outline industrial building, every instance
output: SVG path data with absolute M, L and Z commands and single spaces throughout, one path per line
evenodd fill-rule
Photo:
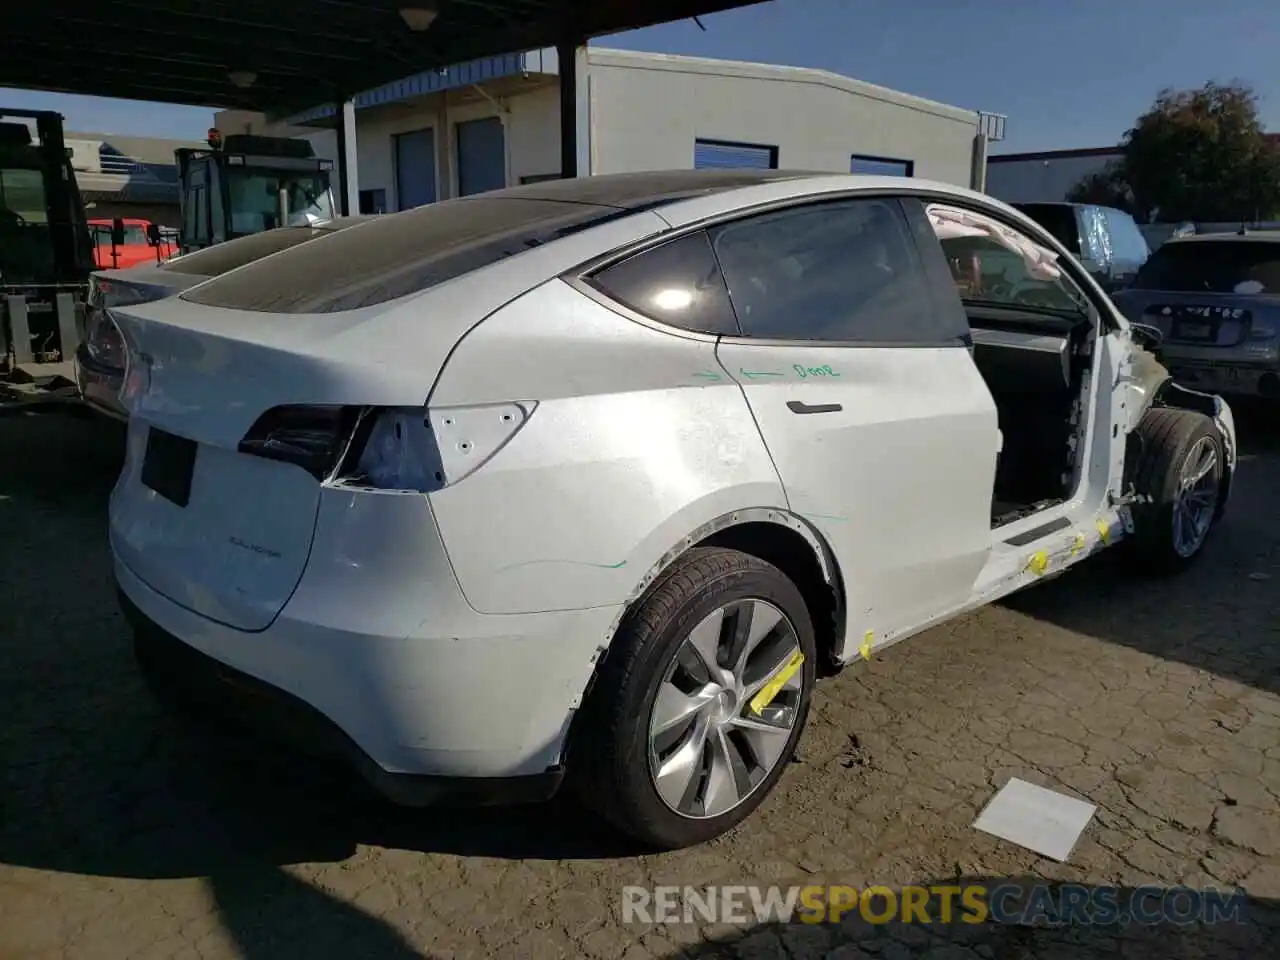
M 177 227 L 180 221 L 179 189 L 174 150 L 183 147 L 197 147 L 201 144 L 179 140 L 124 136 L 86 132 L 67 132 L 64 138 L 70 152 L 77 182 L 91 220 L 117 217 L 145 219 L 163 226 Z
M 969 186 L 982 184 L 986 138 L 979 135 L 980 114 L 820 70 L 584 47 L 577 50 L 576 81 L 570 93 L 577 122 L 577 172 L 581 175 L 660 169 L 725 166 L 858 172 L 921 177 Z M 561 164 L 559 62 L 554 48 L 477 60 L 393 82 L 355 97 L 355 194 L 362 212 L 393 212 L 441 199 L 560 176 Z M 310 139 L 319 156 L 338 159 L 338 107 L 325 104 L 273 123 L 260 114 L 223 110 L 213 122 L 224 133 L 282 134 Z
M 1086 177 L 1103 171 L 1107 166 L 1120 160 L 1123 152 L 1119 146 L 1099 147 L 1013 153 L 989 156 L 987 168 L 987 192 L 1007 203 L 1064 201 L 1072 189 Z M 1263 134 L 1275 147 L 1280 147 L 1280 133 Z

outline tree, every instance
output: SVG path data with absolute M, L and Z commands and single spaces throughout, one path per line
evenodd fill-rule
M 1085 178 L 1073 189 L 1072 196 L 1128 198 L 1127 208 L 1143 221 L 1156 216 L 1163 221 L 1224 221 L 1265 219 L 1280 210 L 1280 148 L 1266 136 L 1259 121 L 1257 97 L 1249 87 L 1239 83 L 1225 85 L 1211 82 L 1196 90 L 1161 90 L 1153 105 L 1120 140 L 1121 156 L 1112 168 Z
M 1134 214 L 1134 198 L 1124 178 L 1120 164 L 1112 162 L 1102 169 L 1086 176 L 1068 192 L 1067 200 L 1076 203 L 1093 204 L 1117 208 Z

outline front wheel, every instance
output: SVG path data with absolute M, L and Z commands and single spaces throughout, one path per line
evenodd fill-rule
M 792 756 L 803 729 L 816 674 L 814 631 L 800 591 L 782 571 L 750 555 L 726 549 L 695 548 L 677 560 L 628 614 L 612 644 L 577 725 L 578 741 L 572 749 L 569 766 L 583 801 L 624 832 L 650 846 L 667 849 L 708 841 L 744 821 L 776 784 Z
M 1144 498 L 1133 510 L 1135 533 L 1134 552 L 1142 567 L 1153 572 L 1175 572 L 1188 566 L 1200 555 L 1218 519 L 1225 467 L 1222 443 L 1213 420 L 1198 412 L 1169 408 L 1158 408 L 1148 411 L 1131 441 L 1139 445 L 1132 478 L 1136 492 Z

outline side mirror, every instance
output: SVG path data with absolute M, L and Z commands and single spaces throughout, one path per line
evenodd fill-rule
M 146 229 L 146 235 L 148 244 L 154 247 L 159 246 L 162 242 L 162 237 L 159 225 L 153 223 L 149 223 Z
M 1137 344 L 1153 354 L 1158 354 L 1163 344 L 1163 333 L 1157 328 L 1148 324 L 1130 323 L 1130 329 L 1132 338 Z

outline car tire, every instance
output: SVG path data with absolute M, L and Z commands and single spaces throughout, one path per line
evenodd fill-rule
M 1130 441 L 1136 448 L 1129 472 L 1135 493 L 1141 498 L 1132 508 L 1134 531 L 1131 553 L 1139 570 L 1164 575 L 1184 570 L 1200 556 L 1220 516 L 1225 458 L 1221 439 L 1212 419 L 1195 411 L 1158 407 L 1147 412 Z M 1202 468 L 1209 471 L 1188 490 L 1187 480 Z M 1188 498 L 1192 493 L 1198 498 L 1193 504 Z
M 815 637 L 808 610 L 799 589 L 781 570 L 753 556 L 729 549 L 693 548 L 675 561 L 625 615 L 582 708 L 568 758 L 569 776 L 581 800 L 624 833 L 653 849 L 672 849 L 701 843 L 723 834 L 747 818 L 768 795 L 789 764 L 805 724 L 816 673 Z M 736 689 L 709 695 L 716 682 L 699 687 L 707 662 L 707 637 L 720 647 L 721 680 L 733 680 L 731 643 L 737 627 L 739 636 L 765 634 L 748 656 Z M 787 673 L 776 662 L 794 668 L 776 702 L 755 710 L 753 690 L 765 675 L 776 680 Z M 655 734 L 667 704 L 707 703 L 669 733 Z M 672 801 L 683 769 L 695 770 L 681 799 Z M 671 770 L 676 757 L 699 759 L 661 777 L 653 771 Z M 737 802 L 722 812 L 718 811 L 728 783 Z M 730 761 L 717 767 L 713 761 L 737 755 L 741 769 Z M 764 717 L 770 718 L 769 733 L 762 733 Z

